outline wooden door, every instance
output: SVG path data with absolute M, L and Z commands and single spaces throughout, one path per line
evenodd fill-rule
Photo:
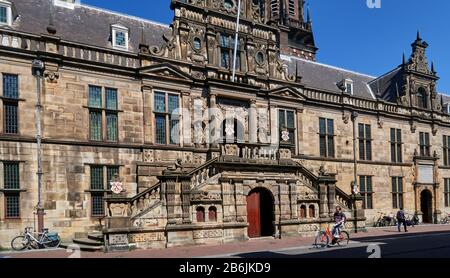
M 261 229 L 260 208 L 260 193 L 258 192 L 254 192 L 247 196 L 247 220 L 249 224 L 248 229 L 248 236 L 251 238 L 260 237 L 261 235 Z

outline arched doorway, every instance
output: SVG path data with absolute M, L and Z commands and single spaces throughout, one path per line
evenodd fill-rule
M 248 235 L 250 238 L 254 238 L 274 235 L 274 200 L 272 195 L 270 191 L 266 189 L 262 188 L 258 188 L 251 191 L 247 197 L 247 220 L 249 225 L 248 228 Z
M 423 214 L 423 222 L 426 223 L 431 223 L 433 222 L 432 207 L 432 193 L 428 190 L 423 190 L 421 194 L 421 211 Z

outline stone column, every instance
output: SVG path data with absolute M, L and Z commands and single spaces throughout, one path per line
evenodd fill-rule
M 296 153 L 298 156 L 302 152 L 304 148 L 302 142 L 303 144 L 303 123 L 302 121 L 303 109 L 297 109 L 297 132 L 296 149 Z
M 153 92 L 151 87 L 147 86 L 143 86 L 142 90 L 143 98 L 143 117 L 144 123 L 143 121 L 144 129 L 144 143 L 149 144 L 153 143 L 153 117 L 152 113 L 153 109 Z
M 209 110 L 210 116 L 210 136 L 209 140 L 210 140 L 209 144 L 214 148 L 218 148 L 218 139 L 217 135 L 220 128 L 219 127 L 220 122 L 218 124 L 219 119 L 217 119 L 217 113 L 216 113 L 218 108 L 217 105 L 217 94 L 213 93 L 210 93 L 210 98 L 209 96 L 210 104 L 209 102 L 210 112 Z
M 253 144 L 254 143 L 258 143 L 257 132 L 257 114 L 256 99 L 252 99 L 250 102 L 250 107 L 248 115 L 249 119 L 248 118 L 249 124 L 249 143 Z
M 321 183 L 320 185 L 319 183 L 319 196 L 320 200 L 319 207 L 320 218 L 329 218 L 328 211 L 327 192 L 327 186 L 325 183 Z
M 292 183 L 288 186 L 290 186 L 290 203 L 291 215 L 291 219 L 296 219 L 298 218 L 297 203 L 297 197 L 296 184 L 294 183 Z
M 180 146 L 191 147 L 193 146 L 192 133 L 191 131 L 192 127 L 192 123 L 191 116 L 193 112 L 191 110 L 191 104 L 190 93 L 188 92 L 183 92 L 182 95 L 182 108 L 180 111 L 181 120 L 180 123 Z
M 334 212 L 335 207 L 336 193 L 336 186 L 335 184 L 332 184 L 328 185 L 328 207 L 329 215 L 332 216 Z

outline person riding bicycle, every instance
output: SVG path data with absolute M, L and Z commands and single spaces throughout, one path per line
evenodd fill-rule
M 341 232 L 341 228 L 343 227 L 346 220 L 346 216 L 345 215 L 342 211 L 342 209 L 339 205 L 338 207 L 337 205 L 336 210 L 333 216 L 335 223 L 332 231 L 333 237 L 332 244 L 336 244 L 337 240 L 339 237 Z

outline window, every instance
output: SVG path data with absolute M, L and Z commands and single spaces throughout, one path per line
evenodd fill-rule
M 118 142 L 118 96 L 117 89 L 109 88 L 105 88 L 105 102 L 103 102 L 103 91 L 102 87 L 94 86 L 89 86 L 89 100 L 88 102 L 90 118 L 90 140 L 97 141 L 105 140 L 107 141 Z M 105 116 L 106 134 L 103 136 L 103 115 Z
M 180 107 L 180 99 L 178 95 L 158 91 L 154 93 L 154 102 L 155 124 L 155 140 L 156 144 L 167 145 L 172 145 L 179 144 L 180 140 L 180 131 L 179 127 L 180 117 L 179 111 Z
M 12 13 L 11 4 L 8 2 L 4 1 L 0 1 L 0 25 L 12 25 Z
M 201 42 L 200 38 L 197 37 L 193 39 L 193 48 L 198 51 L 201 50 Z
M 320 118 L 319 121 L 319 126 L 320 148 L 320 156 L 323 157 L 334 157 L 335 155 L 334 138 L 334 121 L 331 119 Z
M 110 190 L 111 185 L 110 184 L 113 179 L 115 174 L 119 174 L 119 166 L 108 166 L 94 165 L 90 167 L 90 182 L 91 204 L 91 215 L 94 217 L 100 217 L 104 216 L 105 212 L 105 208 L 104 199 L 106 192 Z
M 221 57 L 220 66 L 223 68 L 228 69 L 232 69 L 233 65 L 234 49 L 235 44 L 234 39 L 233 37 L 226 34 L 221 34 L 220 39 L 220 53 Z M 240 71 L 241 66 L 240 65 L 240 44 L 239 40 L 237 45 L 236 66 L 236 71 Z
M 289 0 L 288 7 L 289 5 L 288 9 L 289 7 L 289 15 L 290 15 L 294 16 L 296 13 L 296 11 L 295 0 Z
M 216 207 L 213 206 L 209 208 L 208 213 L 209 211 L 208 216 L 208 220 L 211 222 L 216 222 L 217 220 L 217 211 Z
M 205 222 L 205 211 L 204 207 L 197 207 L 196 212 L 196 216 L 197 222 L 202 223 L 200 222 Z
M 4 180 L 4 185 L 5 207 L 5 218 L 20 218 L 20 183 L 19 162 L 3 162 Z
M 363 198 L 363 209 L 373 209 L 373 194 L 372 181 L 372 177 L 370 176 L 360 176 L 360 193 Z
M 420 108 L 424 108 L 425 110 L 428 106 L 427 101 L 427 95 L 425 89 L 421 87 L 418 91 L 417 94 L 417 106 Z
M 3 105 L 4 127 L 4 134 L 18 134 L 18 113 L 19 91 L 19 86 L 18 75 L 8 74 L 3 74 Z
M 392 194 L 393 208 L 395 209 L 399 209 L 404 207 L 403 198 L 404 191 L 403 190 L 403 178 L 401 177 L 392 177 Z
M 353 86 L 354 84 L 352 80 L 348 79 L 346 79 L 344 83 L 345 87 L 345 92 L 350 95 L 353 95 L 354 90 L 354 86 Z
M 430 149 L 430 138 L 429 133 L 424 132 L 420 132 L 419 136 L 420 136 L 419 144 L 420 146 L 420 156 L 431 156 Z
M 272 17 L 274 17 L 278 16 L 280 12 L 280 8 L 278 0 L 271 0 L 270 2 L 270 6 L 272 14 Z
M 309 217 L 311 218 L 315 218 L 315 207 L 314 205 L 310 205 L 309 208 Z
M 113 48 L 121 50 L 128 50 L 129 32 L 128 28 L 124 26 L 120 25 L 113 25 L 112 28 L 112 40 Z
M 235 118 L 226 118 L 222 123 L 222 141 L 225 143 L 242 143 L 245 141 L 244 134 L 244 130 L 243 126 L 240 122 L 240 121 Z
M 443 164 L 446 166 L 450 166 L 450 136 L 445 136 L 444 134 L 443 139 Z
M 371 126 L 369 125 L 363 124 L 359 124 L 358 126 L 359 142 L 359 156 L 360 160 L 365 160 L 369 161 L 372 160 L 372 151 Z
M 233 8 L 234 6 L 234 2 L 231 0 L 224 0 L 224 7 L 229 10 Z
M 396 163 L 401 163 L 402 161 L 402 133 L 401 129 L 399 129 L 391 128 L 390 132 L 391 154 L 391 162 Z
M 279 112 L 279 140 L 281 144 L 285 144 L 293 146 L 295 146 L 296 131 L 295 122 L 295 115 L 294 111 L 280 109 Z
M 450 207 L 450 180 L 449 178 L 445 178 L 447 179 L 444 179 L 444 193 L 445 203 L 445 207 Z
M 302 205 L 300 208 L 300 218 L 306 218 L 306 216 L 307 210 L 305 205 Z

